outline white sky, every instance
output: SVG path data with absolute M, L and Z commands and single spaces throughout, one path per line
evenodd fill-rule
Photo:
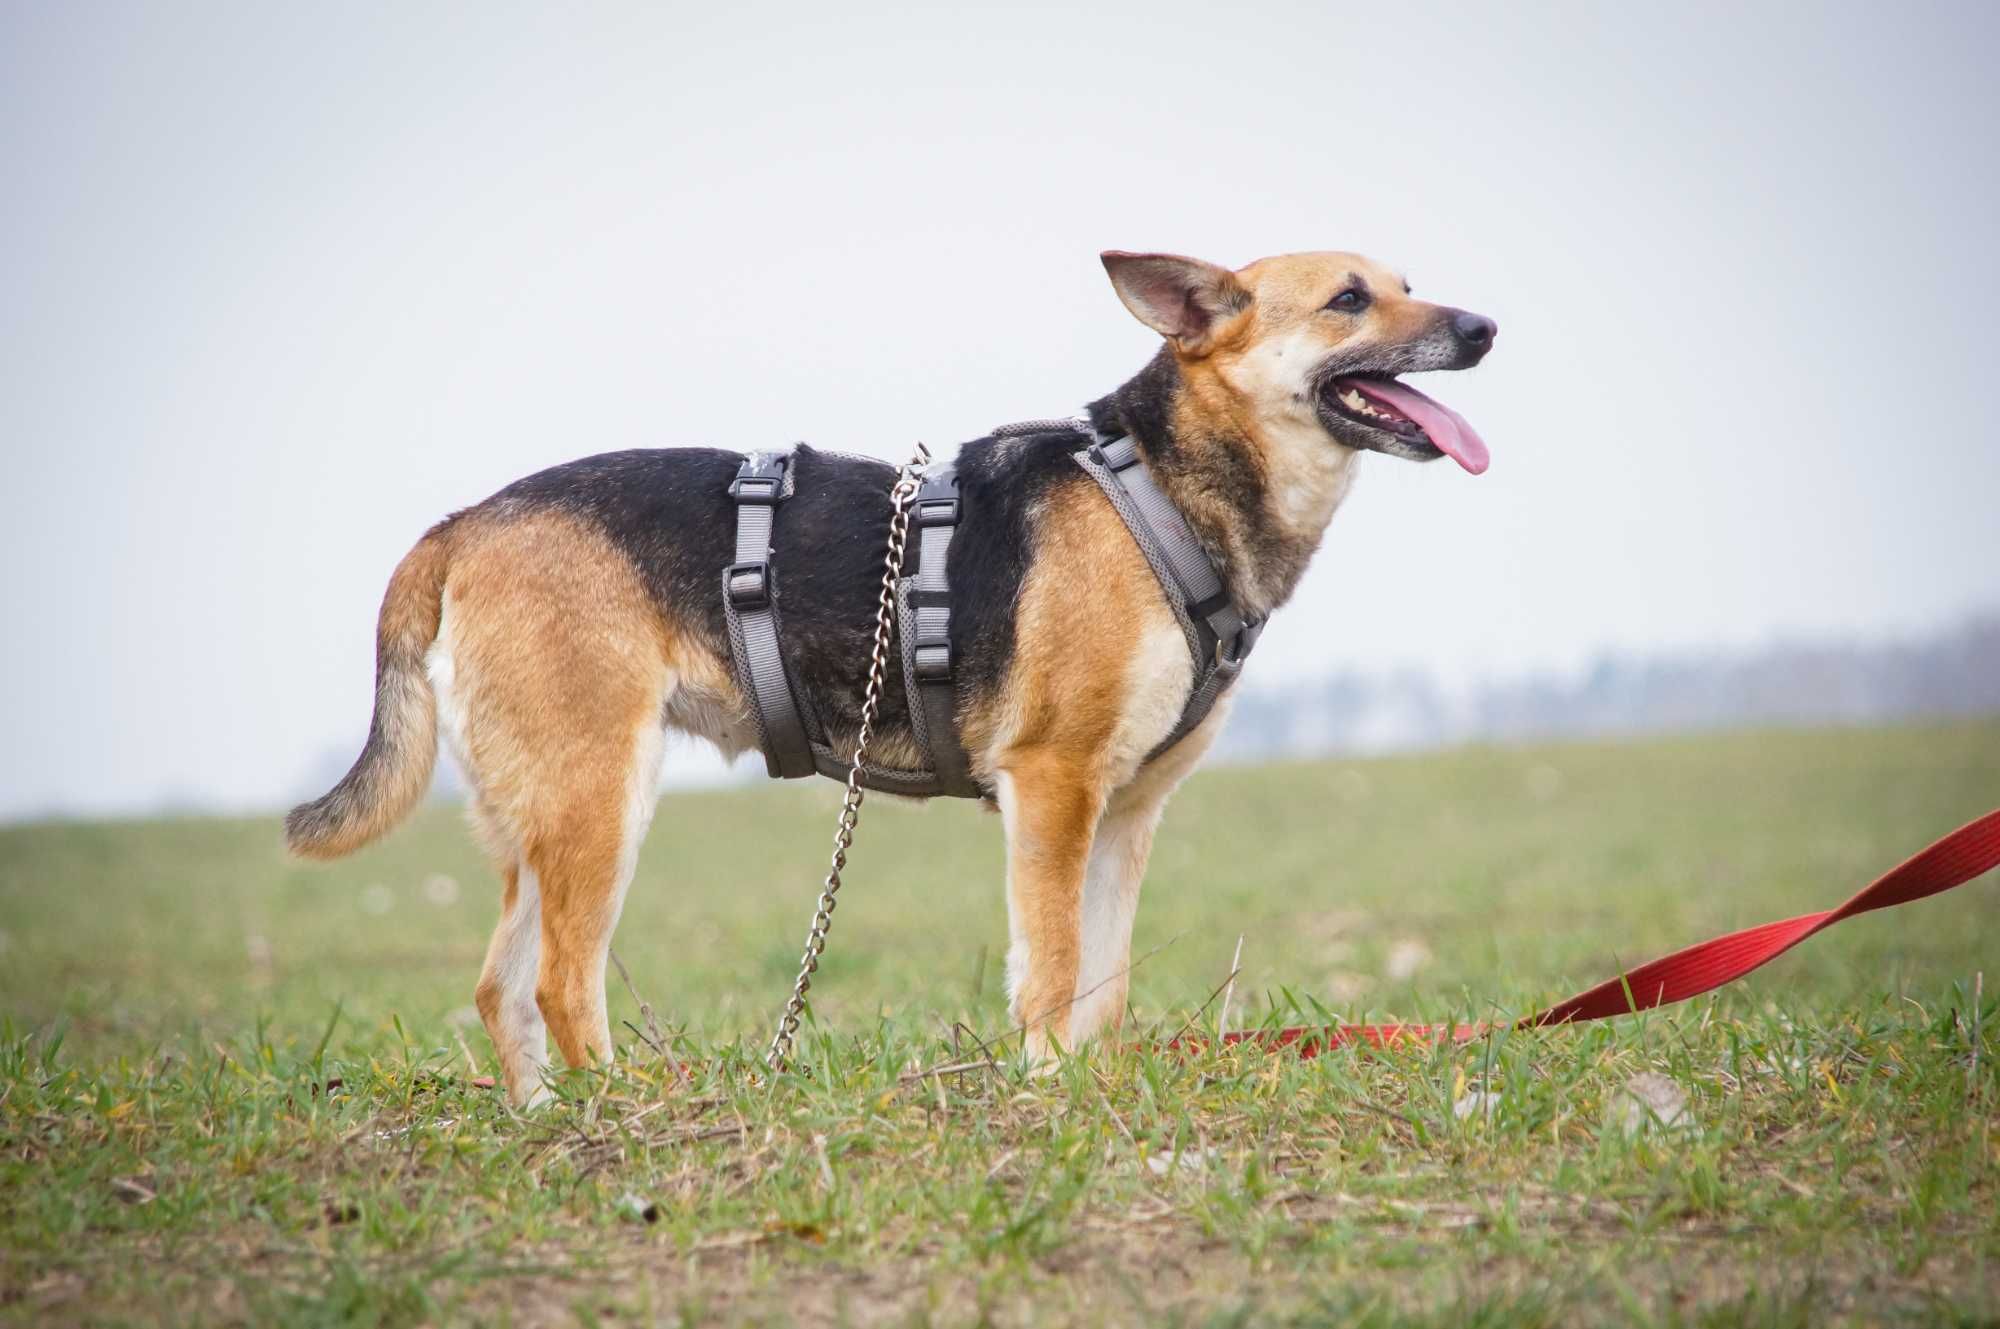
M 897 456 L 1017 418 L 1064 412 L 1135 371 L 1154 344 L 1111 295 L 1095 256 L 1104 247 L 1175 249 L 1234 264 L 1290 248 L 1356 248 L 1408 269 L 1419 294 L 1492 314 L 1503 331 L 1485 368 L 1427 385 L 1477 423 L 1496 455 L 1485 477 L 1373 458 L 1296 600 L 1263 639 L 1256 678 L 1412 663 L 1452 680 L 1577 664 L 1594 650 L 1738 646 L 1798 634 L 1869 638 L 1923 631 L 2000 600 L 2000 452 L 1988 431 L 2000 306 L 1995 9 L 1989 6 L 1149 5 L 959 7 L 589 6 L 503 15 L 495 6 L 5 6 L 0 17 L 0 445 L 4 445 L 0 816 L 182 804 L 277 806 L 346 763 L 368 723 L 374 610 L 391 567 L 429 522 L 530 470 L 598 450 L 683 443 L 765 447 L 794 439 Z

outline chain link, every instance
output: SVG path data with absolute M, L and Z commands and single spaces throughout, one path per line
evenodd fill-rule
M 790 1061 L 807 993 L 824 951 L 847 853 L 851 847 L 864 792 L 860 782 L 875 715 L 879 705 L 895 614 L 897 583 L 904 560 L 910 502 L 921 485 L 919 470 L 931 460 L 927 447 L 920 442 L 912 459 L 900 469 L 890 495 L 892 507 L 887 554 L 879 595 L 875 636 L 853 759 L 850 764 L 829 867 L 810 926 L 798 974 L 765 1057 L 766 1066 L 775 1072 Z

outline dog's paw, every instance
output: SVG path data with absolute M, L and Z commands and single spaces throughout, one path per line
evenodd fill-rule
M 1052 1075 L 1059 1069 L 1064 1053 L 1063 1045 L 1060 1040 L 1045 1030 L 1038 1029 L 1029 1032 L 1024 1039 L 1022 1061 L 1024 1068 L 1031 1077 L 1042 1078 Z
M 546 1082 L 538 1078 L 519 1084 L 510 1083 L 507 1088 L 507 1097 L 510 1108 L 518 1112 L 533 1112 L 556 1100 L 556 1096 Z

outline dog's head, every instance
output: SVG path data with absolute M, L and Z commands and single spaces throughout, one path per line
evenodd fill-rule
M 1265 258 L 1237 271 L 1178 255 L 1107 252 L 1101 256 L 1120 298 L 1140 320 L 1166 337 L 1190 385 L 1198 385 L 1204 411 L 1235 416 L 1239 422 L 1317 430 L 1339 445 L 1427 462 L 1448 454 L 1474 475 L 1486 470 L 1489 454 L 1481 438 L 1457 413 L 1396 379 L 1402 373 L 1470 368 L 1490 351 L 1498 328 L 1490 318 L 1415 299 L 1403 277 L 1366 258 L 1347 253 L 1306 253 Z

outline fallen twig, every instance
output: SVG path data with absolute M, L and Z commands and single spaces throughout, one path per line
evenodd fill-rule
M 1983 1088 L 1978 1079 L 1982 1034 L 1983 970 L 1976 971 L 1972 994 L 1972 1017 L 1970 1033 L 1971 1051 L 1967 1076 L 1967 1098 L 1983 1098 Z
M 1104 1108 L 1130 1145 L 1137 1150 L 1138 1146 L 1135 1136 L 1110 1102 L 1103 1090 L 1101 1085 L 1095 1085 L 1096 1091 Z
M 939 1067 L 925 1068 L 906 1072 L 899 1076 L 899 1084 L 911 1084 L 930 1077 L 939 1077 L 975 1070 L 999 1070 L 998 1064 L 990 1056 L 979 1059 L 963 1061 Z
M 1241 971 L 1240 963 L 1245 935 L 1240 933 L 1232 960 L 1231 974 L 1224 994 L 1223 1001 L 1218 1017 L 1218 1031 L 1225 1034 L 1228 1029 L 1228 1019 L 1233 999 L 1235 978 Z
M 610 958 L 628 991 L 638 1005 L 640 1014 L 645 1023 L 647 1032 L 642 1033 L 628 1021 L 623 1022 L 648 1044 L 656 1054 L 665 1057 L 667 1051 L 664 1036 L 659 1029 L 652 1006 L 638 994 L 626 969 L 614 948 L 608 948 Z
M 1208 1008 L 1225 989 L 1232 985 L 1239 971 L 1233 968 L 1220 985 L 1215 988 L 1204 1001 L 1165 1045 L 1170 1048 L 1195 1025 Z

